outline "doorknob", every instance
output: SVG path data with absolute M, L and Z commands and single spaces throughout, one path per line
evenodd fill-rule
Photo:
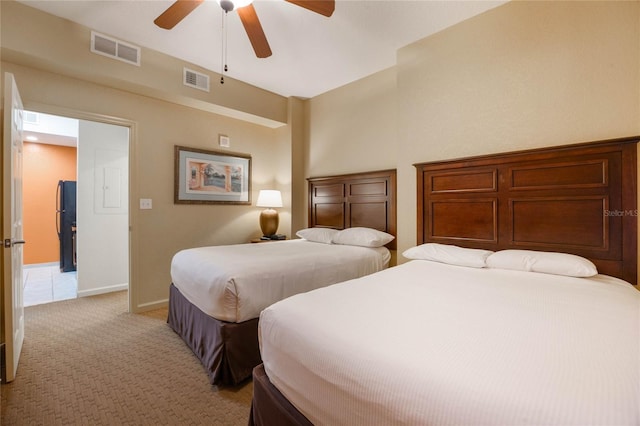
M 5 239 L 4 242 L 4 246 L 5 248 L 9 248 L 13 246 L 14 245 L 20 244 L 24 244 L 27 242 L 24 240 L 17 240 Z

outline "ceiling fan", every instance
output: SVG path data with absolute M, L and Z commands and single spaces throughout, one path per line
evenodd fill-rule
M 255 10 L 252 4 L 253 0 L 217 0 L 221 7 L 226 12 L 236 10 L 244 27 L 255 53 L 258 58 L 265 58 L 271 56 L 272 53 L 262 27 Z M 171 29 L 176 25 L 205 0 L 178 0 L 153 21 L 158 27 L 165 29 Z M 329 18 L 333 13 L 335 8 L 335 0 L 284 0 L 288 2 L 320 14 Z

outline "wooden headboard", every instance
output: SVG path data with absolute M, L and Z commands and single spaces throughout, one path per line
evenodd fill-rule
M 600 273 L 615 276 L 637 285 L 637 147 L 640 137 L 627 138 L 429 163 L 414 164 L 417 169 L 418 220 L 417 243 L 433 242 L 493 250 L 520 249 L 567 252 L 585 257 L 594 262 Z
M 396 236 L 396 170 L 379 171 L 349 174 L 334 176 L 308 178 L 309 196 L 309 217 L 308 221 L 310 227 L 328 227 L 338 229 L 343 229 L 353 227 L 367 227 L 383 231 Z M 392 250 L 396 250 L 396 243 L 395 239 L 386 246 Z

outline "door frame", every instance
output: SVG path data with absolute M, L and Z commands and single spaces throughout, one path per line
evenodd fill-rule
M 128 235 L 129 257 L 128 255 L 129 269 L 128 302 L 128 312 L 136 312 L 138 290 L 136 285 L 138 272 L 133 267 L 138 251 L 138 243 L 135 230 L 138 222 L 138 210 L 133 200 L 137 199 L 137 181 L 138 183 L 137 168 L 133 166 L 137 163 L 136 149 L 137 133 L 137 123 L 128 119 L 90 112 L 76 110 L 54 105 L 45 104 L 34 102 L 27 102 L 24 106 L 25 110 L 70 118 L 80 120 L 92 121 L 120 126 L 129 128 L 129 136 L 128 169 L 129 176 L 128 199 L 128 210 L 129 230 Z

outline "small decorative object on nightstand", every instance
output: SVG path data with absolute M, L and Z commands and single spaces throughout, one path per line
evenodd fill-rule
M 275 236 L 279 223 L 279 219 L 278 212 L 273 208 L 278 207 L 282 207 L 282 199 L 280 191 L 276 190 L 260 190 L 256 205 L 258 207 L 267 207 L 262 212 L 260 216 L 260 226 L 264 236 L 267 237 Z
M 270 237 L 272 238 L 264 236 L 260 238 L 253 239 L 249 242 L 254 243 L 262 243 L 267 242 L 282 241 L 287 240 L 286 235 L 280 234 L 274 234 L 274 235 Z

